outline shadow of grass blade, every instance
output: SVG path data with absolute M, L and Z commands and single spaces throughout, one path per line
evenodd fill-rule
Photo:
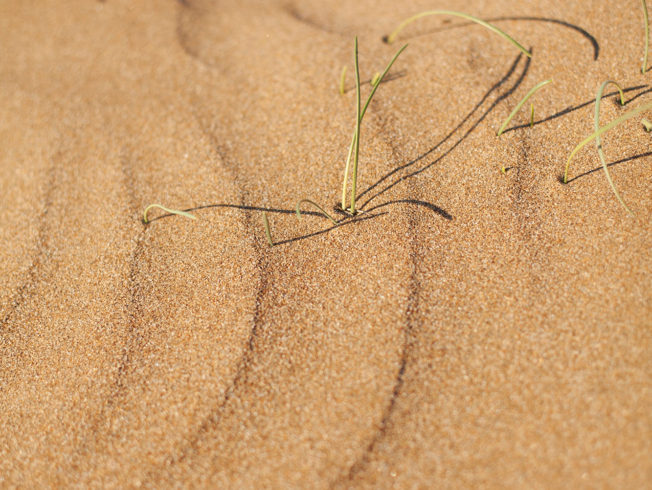
M 609 172 L 602 148 L 600 134 L 595 139 L 598 154 L 608 182 L 614 194 L 619 202 L 630 215 L 634 216 L 634 214 L 623 201 L 614 184 Z M 600 106 L 605 88 L 610 84 L 615 85 L 619 91 L 621 106 L 624 106 L 624 95 L 621 87 L 616 81 L 608 80 L 601 84 L 596 97 L 594 119 L 594 131 L 598 131 L 600 127 L 599 122 Z
M 166 212 L 173 214 L 183 216 L 194 220 L 198 219 L 195 216 L 185 211 L 171 209 L 163 206 L 159 204 L 149 204 L 145 209 L 143 215 L 143 223 L 148 225 L 149 221 L 147 217 L 149 210 L 153 208 L 157 208 L 161 209 Z
M 497 132 L 497 136 L 501 136 L 504 131 L 509 123 L 521 108 L 528 100 L 532 96 L 540 89 L 547 84 L 552 83 L 552 79 L 549 79 L 541 82 L 531 89 L 512 111 Z M 533 109 L 532 107 L 531 118 L 531 126 L 533 123 Z
M 531 53 L 513 38 L 503 31 L 495 26 L 477 17 L 462 12 L 443 10 L 433 10 L 429 11 L 425 11 L 415 15 L 405 20 L 387 37 L 387 43 L 392 44 L 400 32 L 409 24 L 421 18 L 434 15 L 444 15 L 460 17 L 478 24 L 486 28 L 504 38 L 516 47 L 527 56 L 531 58 Z
M 579 143 L 573 150 L 569 156 L 566 163 L 563 179 L 563 183 L 567 183 L 568 179 L 568 172 L 570 163 L 576 154 L 587 144 L 599 136 L 628 120 L 647 110 L 652 109 L 652 102 L 643 105 L 629 111 L 613 121 L 593 133 Z
M 297 203 L 296 208 L 296 214 L 298 218 L 301 218 L 301 214 L 300 207 L 302 203 L 306 203 L 311 205 L 316 208 L 320 211 L 322 215 L 329 219 L 336 226 L 338 223 L 329 213 L 325 211 L 325 209 L 315 202 L 311 200 L 307 199 L 302 199 Z

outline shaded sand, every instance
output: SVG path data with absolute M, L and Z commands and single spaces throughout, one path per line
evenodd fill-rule
M 652 478 L 652 327 L 651 140 L 635 118 L 602 138 L 614 181 L 637 216 L 630 219 L 611 194 L 592 144 L 573 161 L 569 186 L 557 181 L 569 151 L 593 129 L 593 97 L 607 77 L 627 86 L 628 109 L 651 100 L 649 75 L 639 74 L 643 43 L 640 5 L 628 9 L 586 0 L 567 6 L 551 1 L 462 1 L 453 7 L 485 18 L 520 17 L 496 22 L 535 53 L 531 63 L 504 40 L 479 27 L 432 17 L 408 28 L 401 39 L 410 43 L 368 111 L 361 138 L 360 202 L 367 215 L 334 229 L 314 212 L 297 221 L 292 209 L 299 198 L 311 198 L 331 209 L 339 196 L 341 174 L 355 115 L 351 75 L 344 97 L 336 93 L 340 69 L 351 62 L 353 36 L 359 35 L 362 78 L 383 67 L 397 48 L 380 41 L 402 18 L 426 8 L 451 8 L 442 1 L 377 2 L 271 1 L 6 1 L 0 2 L 0 176 L 0 486 L 211 487 L 413 488 L 418 487 L 586 487 L 645 488 Z M 534 96 L 537 124 L 530 130 L 524 109 L 500 140 L 494 131 L 531 86 L 548 77 L 555 81 Z M 143 207 L 153 202 L 193 211 L 198 222 L 153 211 L 147 228 L 139 222 Z M 260 211 L 267 209 L 277 247 L 267 247 Z M 603 123 L 624 112 L 610 96 L 603 104 Z

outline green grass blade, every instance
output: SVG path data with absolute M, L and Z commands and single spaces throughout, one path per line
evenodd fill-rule
M 268 243 L 269 243 L 270 247 L 274 247 L 274 243 L 272 238 L 270 226 L 267 214 L 264 210 L 262 213 L 262 217 L 264 228 Z
M 166 212 L 177 215 L 183 216 L 194 220 L 197 219 L 194 215 L 184 211 L 176 210 L 165 207 L 159 204 L 149 204 L 145 209 L 143 215 L 143 223 L 148 225 L 149 221 L 147 217 L 149 210 L 153 208 L 157 208 L 161 209 Z
M 531 103 L 530 106 L 531 111 L 530 112 L 530 128 L 533 128 L 534 124 L 534 119 L 535 113 L 533 103 Z
M 354 131 L 347 158 L 345 166 L 344 177 L 342 189 L 342 201 L 341 199 L 342 210 L 346 210 L 346 194 L 348 183 L 348 177 L 350 165 L 351 158 L 353 151 L 356 139 L 356 135 L 355 131 Z
M 527 101 L 531 96 L 544 86 L 552 82 L 553 80 L 549 79 L 539 83 L 529 91 L 526 95 L 517 105 L 509 115 L 500 128 L 497 133 L 497 136 L 501 136 L 504 131 L 509 123 L 516 114 L 520 109 Z
M 340 95 L 344 95 L 345 91 L 345 85 L 347 66 L 346 68 L 346 64 L 342 69 L 340 78 L 339 91 Z
M 378 88 L 396 60 L 407 47 L 407 44 L 398 50 L 378 78 L 371 91 L 363 108 L 360 110 L 360 102 L 359 91 L 360 87 L 357 52 L 357 37 L 356 39 L 356 77 L 358 113 L 358 120 L 356 125 L 355 144 L 355 154 L 354 164 L 351 194 L 351 206 L 350 208 L 351 214 L 355 214 L 355 208 L 357 189 L 358 161 L 359 149 L 360 127 L 363 118 L 370 103 Z
M 383 71 L 380 75 L 371 92 L 361 112 L 360 117 L 361 122 L 372 99 L 377 89 L 389 71 L 396 60 L 399 56 L 408 46 L 406 43 L 402 48 L 399 49 Z
M 620 203 L 630 215 L 634 216 L 634 214 L 623 201 L 616 188 L 610 175 L 604 155 L 601 143 L 601 138 L 598 134 L 595 139 L 595 141 L 599 157 L 603 167 L 608 182 L 615 196 Z M 615 85 L 619 90 L 621 101 L 621 105 L 624 105 L 624 95 L 622 89 L 618 83 L 611 80 L 607 80 L 601 84 L 596 97 L 594 120 L 594 131 L 598 131 L 600 127 L 599 124 L 600 104 L 605 88 L 610 84 Z
M 647 70 L 647 65 L 649 46 L 649 25 L 648 10 L 646 4 L 646 0 L 642 0 L 642 6 L 644 15 L 645 31 L 645 48 L 644 57 L 641 70 L 644 75 Z
M 360 135 L 361 113 L 360 82 L 358 58 L 358 39 L 356 35 L 355 42 L 355 54 L 354 58 L 355 68 L 356 98 L 357 110 L 354 149 L 354 157 L 351 198 L 351 213 L 355 215 L 355 203 L 357 180 L 359 153 Z M 377 87 L 376 85 L 372 92 L 372 95 Z
M 645 118 L 644 117 L 641 121 L 642 124 L 646 132 L 648 132 L 652 131 L 652 122 Z
M 652 109 L 652 102 L 640 106 L 624 114 L 610 123 L 602 127 L 580 142 L 573 150 L 569 156 L 566 163 L 565 170 L 562 182 L 567 183 L 568 172 L 570 164 L 573 158 L 585 145 L 589 143 L 597 137 L 612 129 L 622 123 L 630 119 L 647 110 Z
M 434 15 L 442 15 L 457 16 L 476 23 L 486 28 L 502 37 L 508 41 L 530 58 L 532 54 L 519 43 L 505 32 L 493 25 L 474 16 L 460 12 L 444 10 L 433 10 L 419 13 L 403 21 L 387 38 L 388 43 L 393 43 L 399 33 L 409 24 L 423 17 Z
M 333 224 L 338 225 L 337 221 L 327 212 L 326 213 L 325 209 L 315 202 L 311 200 L 307 199 L 302 199 L 297 203 L 296 210 L 297 217 L 301 219 L 301 214 L 300 207 L 302 203 L 306 203 L 311 205 L 318 209 L 321 213 L 323 215 L 330 220 Z

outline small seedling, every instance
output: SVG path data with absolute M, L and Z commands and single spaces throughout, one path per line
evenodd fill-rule
M 339 91 L 340 95 L 344 95 L 345 91 L 345 85 L 347 66 L 346 68 L 346 64 L 342 69 L 340 77 Z
M 433 10 L 419 13 L 403 21 L 386 39 L 387 43 L 391 44 L 402 30 L 409 24 L 423 17 L 435 15 L 440 15 L 457 16 L 476 23 L 499 35 L 511 43 L 526 55 L 526 56 L 531 57 L 531 53 L 527 50 L 519 43 L 505 32 L 493 25 L 474 16 L 460 12 L 444 10 Z
M 567 160 L 563 177 L 563 183 L 567 183 L 568 179 L 568 172 L 571 160 L 585 145 L 591 142 L 591 141 L 617 126 L 647 110 L 652 109 L 652 101 L 629 111 L 624 114 L 610 123 L 600 128 L 580 142 L 572 151 Z
M 297 203 L 296 208 L 296 214 L 298 218 L 301 218 L 301 214 L 300 207 L 302 203 L 306 203 L 311 205 L 317 208 L 321 213 L 323 215 L 331 221 L 334 225 L 338 224 L 336 220 L 327 212 L 319 205 L 313 201 L 308 199 L 302 199 Z
M 646 132 L 648 132 L 652 131 L 652 122 L 645 118 L 643 118 L 641 122 Z
M 193 215 L 184 211 L 176 210 L 167 208 L 159 204 L 151 204 L 145 208 L 143 215 L 143 223 L 148 225 L 149 221 L 147 217 L 149 210 L 153 208 L 157 208 L 161 209 L 166 212 L 173 214 L 184 216 L 193 220 L 198 219 Z
M 540 89 L 547 84 L 552 83 L 552 79 L 549 79 L 541 82 L 531 89 L 512 111 L 497 132 L 497 136 L 501 136 L 501 135 L 505 130 L 507 126 L 512 119 L 529 98 Z M 531 106 L 531 110 L 530 125 L 533 126 L 534 110 L 533 106 Z
M 643 11 L 644 17 L 645 41 L 644 50 L 644 56 L 641 70 L 644 75 L 647 70 L 647 63 L 649 47 L 649 23 L 648 12 L 646 4 L 646 0 L 641 0 L 642 4 Z
M 620 203 L 630 215 L 634 216 L 634 214 L 627 206 L 622 199 L 617 190 L 608 170 L 608 169 L 601 143 L 599 134 L 595 139 L 596 146 L 601 163 L 605 172 L 605 175 L 614 194 Z M 599 122 L 600 105 L 604 90 L 610 83 L 616 86 L 620 95 L 620 103 L 622 107 L 625 104 L 624 95 L 621 87 L 616 81 L 608 80 L 602 83 L 597 93 L 595 106 L 594 121 L 594 131 L 598 131 L 600 127 Z
M 530 103 L 530 109 L 531 107 L 530 116 L 530 128 L 533 128 L 534 124 L 534 108 L 533 103 Z
M 270 247 L 274 247 L 274 244 L 271 233 L 269 221 L 267 215 L 267 214 L 264 210 L 262 213 L 262 217 L 265 233 Z
M 343 184 L 342 189 L 342 209 L 353 215 L 356 213 L 355 205 L 356 201 L 359 152 L 360 134 L 360 126 L 367 109 L 376 91 L 384 78 L 400 54 L 407 48 L 407 44 L 399 49 L 375 82 L 364 106 L 361 106 L 359 66 L 358 61 L 358 40 L 356 36 L 355 40 L 354 59 L 356 78 L 356 100 L 357 106 L 355 130 L 350 147 L 345 167 Z M 348 181 L 348 175 L 351 158 L 353 155 L 353 170 L 351 196 L 351 204 L 347 211 L 346 201 L 346 193 Z
M 380 76 L 380 72 L 376 72 L 373 76 L 370 82 L 370 84 L 372 87 L 376 85 L 378 83 Z

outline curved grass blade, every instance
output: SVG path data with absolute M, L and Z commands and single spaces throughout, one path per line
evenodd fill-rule
M 143 215 L 143 223 L 148 225 L 149 221 L 147 216 L 150 209 L 154 208 L 158 208 L 164 211 L 172 214 L 179 215 L 195 220 L 197 219 L 195 216 L 187 212 L 173 209 L 167 208 L 159 204 L 149 204 L 145 209 Z
M 329 213 L 325 211 L 325 209 L 312 200 L 306 199 L 302 199 L 297 203 L 296 210 L 297 217 L 301 219 L 301 214 L 300 207 L 302 203 L 310 204 L 319 210 L 321 213 L 323 215 L 330 220 L 333 224 L 337 225 L 338 223 Z
M 602 127 L 580 142 L 573 150 L 569 156 L 566 163 L 563 179 L 563 183 L 567 183 L 568 172 L 571 160 L 584 146 L 611 129 L 647 110 L 652 109 L 652 101 L 629 111 L 610 123 Z
M 530 58 L 532 54 L 519 43 L 505 32 L 493 25 L 474 16 L 460 12 L 444 10 L 433 10 L 419 13 L 405 20 L 387 37 L 387 43 L 392 44 L 400 32 L 409 24 L 423 17 L 434 15 L 442 15 L 457 16 L 476 23 L 486 28 L 502 37 L 508 41 Z
M 623 201 L 616 188 L 610 175 L 604 155 L 601 143 L 600 135 L 595 137 L 595 141 L 599 157 L 603 167 L 608 182 L 615 196 L 620 203 L 630 215 L 634 216 L 634 214 Z M 610 84 L 616 85 L 620 93 L 621 106 L 624 106 L 624 95 L 622 89 L 618 83 L 611 80 L 607 80 L 601 84 L 596 97 L 594 120 L 594 131 L 599 131 L 599 122 L 600 104 L 605 88 Z
M 509 123 L 516 114 L 529 98 L 541 88 L 547 84 L 552 83 L 552 79 L 548 79 L 538 84 L 529 91 L 526 95 L 517 105 L 512 111 L 502 125 L 498 131 L 496 136 L 500 136 L 504 131 Z M 531 120 L 533 119 L 533 107 L 532 109 Z
M 645 48 L 644 57 L 641 70 L 644 75 L 647 70 L 647 65 L 649 46 L 649 25 L 648 10 L 646 4 L 646 0 L 642 0 L 642 6 L 644 15 L 645 31 Z
M 530 128 L 533 128 L 534 124 L 534 117 L 535 113 L 533 103 L 531 103 L 530 106 L 531 111 L 530 112 Z
M 271 233 L 269 221 L 267 215 L 268 214 L 264 211 L 263 210 L 262 215 L 263 223 L 266 236 L 270 247 L 274 247 L 274 244 Z

